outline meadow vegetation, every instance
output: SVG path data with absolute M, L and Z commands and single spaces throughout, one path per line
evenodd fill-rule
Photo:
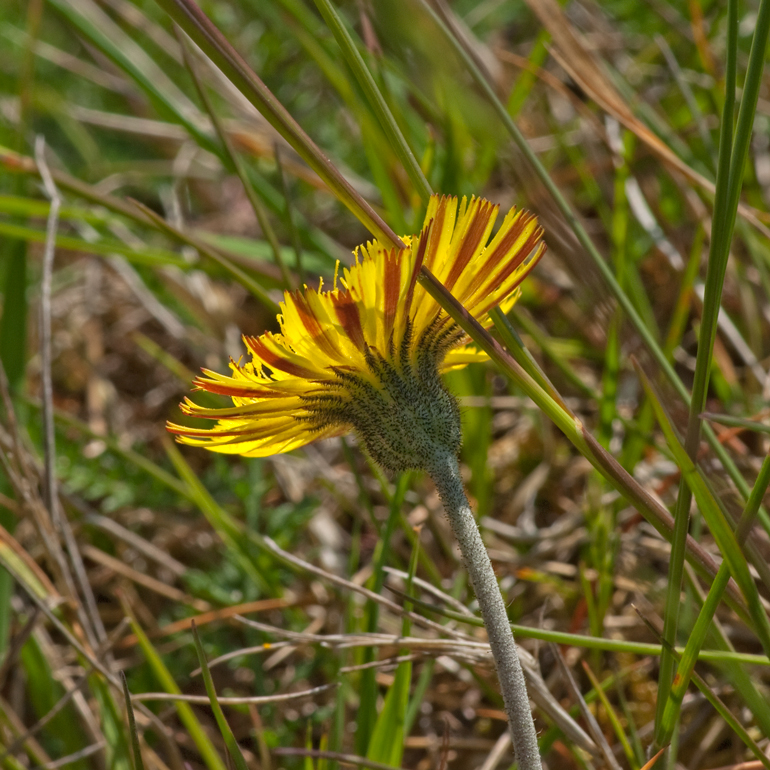
M 175 445 L 163 425 L 188 420 L 177 408 L 201 367 L 221 372 L 246 353 L 239 336 L 274 331 L 283 291 L 334 280 L 335 265 L 373 235 L 386 242 L 419 231 L 431 191 L 531 209 L 543 226 L 548 247 L 508 317 L 497 311 L 491 334 L 479 328 L 429 275 L 419 280 L 491 358 L 447 375 L 447 386 L 460 397 L 463 423 L 462 470 L 522 651 L 544 763 L 549 768 L 642 768 L 663 748 L 657 767 L 770 769 L 770 516 L 763 503 L 770 478 L 770 90 L 764 70 L 770 2 L 627 0 L 373 0 L 206 0 L 198 17 L 190 0 L 9 0 L 0 5 L 0 759 L 2 768 L 221 769 L 498 768 L 513 762 L 499 691 L 472 592 L 433 484 L 419 473 L 385 474 L 346 436 L 269 458 L 229 457 Z M 198 393 L 202 406 L 225 406 L 225 399 Z

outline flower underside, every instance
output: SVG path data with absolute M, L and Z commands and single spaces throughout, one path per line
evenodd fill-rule
M 403 239 L 407 248 L 398 250 L 373 241 L 355 251 L 355 264 L 336 276 L 332 291 L 308 289 L 285 294 L 279 317 L 281 332 L 243 338 L 252 360 L 244 364 L 231 361 L 231 377 L 207 370 L 194 383 L 198 389 L 231 397 L 234 406 L 222 409 L 206 409 L 187 399 L 179 406 L 186 415 L 218 420 L 216 427 L 206 430 L 168 424 L 181 442 L 224 453 L 265 456 L 288 451 L 320 438 L 355 432 L 372 458 L 391 471 L 425 467 L 428 452 L 458 452 L 460 441 L 460 422 L 456 399 L 444 389 L 439 374 L 487 357 L 467 344 L 470 340 L 416 280 L 424 264 L 485 327 L 491 323 L 487 313 L 498 304 L 506 312 L 518 297 L 518 286 L 545 250 L 540 226 L 529 212 L 510 210 L 492 241 L 487 245 L 499 208 L 480 198 L 463 199 L 459 206 L 456 198 L 432 196 L 421 234 Z

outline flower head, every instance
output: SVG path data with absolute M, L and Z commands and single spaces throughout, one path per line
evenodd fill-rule
M 388 470 L 424 469 L 437 452 L 458 452 L 460 444 L 460 418 L 456 400 L 441 384 L 440 373 L 487 357 L 468 345 L 469 339 L 416 280 L 422 264 L 485 326 L 490 326 L 489 311 L 499 303 L 505 311 L 517 300 L 519 285 L 545 250 L 540 226 L 529 212 L 510 210 L 492 241 L 488 243 L 499 207 L 479 198 L 463 199 L 458 206 L 457 198 L 432 196 L 421 234 L 403 238 L 407 248 L 398 250 L 373 241 L 355 250 L 355 264 L 335 277 L 332 291 L 310 288 L 286 294 L 278 318 L 282 332 L 243 337 L 252 360 L 243 364 L 231 361 L 231 377 L 207 370 L 194 383 L 197 389 L 232 397 L 232 408 L 206 409 L 187 399 L 180 406 L 185 414 L 219 421 L 209 431 L 168 424 L 181 442 L 220 452 L 259 457 L 286 452 L 320 438 L 355 432 L 370 455 Z

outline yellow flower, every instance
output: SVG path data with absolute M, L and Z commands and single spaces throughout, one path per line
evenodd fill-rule
M 421 234 L 403 239 L 407 248 L 398 250 L 373 241 L 355 250 L 355 264 L 335 277 L 332 291 L 310 288 L 286 294 L 278 318 L 282 332 L 243 338 L 252 360 L 244 364 L 231 361 L 231 377 L 207 370 L 194 383 L 197 389 L 232 397 L 233 407 L 212 410 L 197 405 L 188 398 L 179 406 L 186 415 L 219 420 L 210 431 L 168 424 L 180 442 L 220 452 L 262 457 L 295 449 L 317 439 L 354 431 L 366 450 L 383 466 L 394 471 L 426 467 L 427 457 L 442 447 L 454 453 L 459 449 L 460 425 L 456 400 L 442 386 L 439 374 L 487 357 L 467 345 L 469 339 L 416 280 L 424 264 L 485 327 L 492 324 L 487 314 L 496 304 L 508 311 L 518 296 L 518 286 L 545 250 L 540 226 L 529 212 L 510 210 L 492 241 L 488 242 L 499 207 L 476 197 L 458 203 L 456 197 L 431 197 Z

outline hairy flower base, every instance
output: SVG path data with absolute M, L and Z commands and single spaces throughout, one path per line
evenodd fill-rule
M 444 388 L 439 375 L 439 364 L 448 348 L 455 344 L 460 333 L 452 328 L 439 332 L 436 324 L 424 334 L 416 348 L 419 352 L 415 360 L 410 359 L 411 326 L 404 336 L 398 356 L 392 355 L 387 359 L 372 349 L 365 350 L 365 359 L 368 370 L 377 380 L 379 388 L 358 374 L 336 369 L 337 381 L 328 387 L 329 392 L 304 398 L 310 414 L 305 419 L 320 431 L 330 426 L 337 426 L 346 432 L 352 430 L 370 456 L 385 469 L 395 473 L 410 470 L 428 470 L 432 459 L 448 451 L 457 454 L 461 444 L 461 422 L 457 399 Z

